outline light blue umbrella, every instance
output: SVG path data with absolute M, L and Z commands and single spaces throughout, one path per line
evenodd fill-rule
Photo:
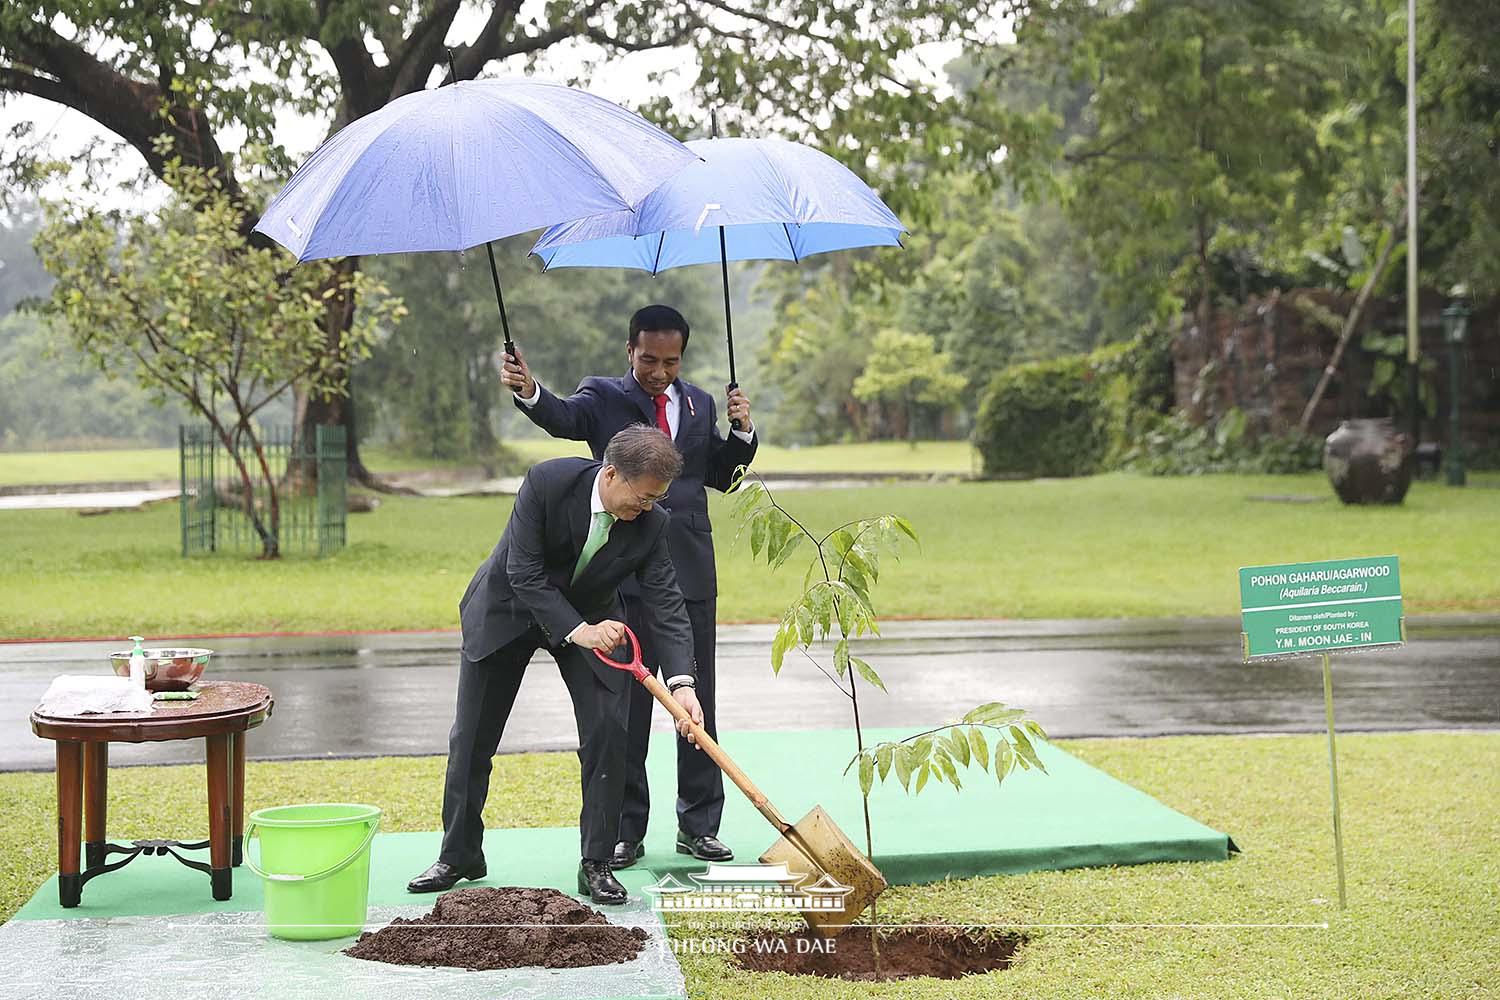
M 814 254 L 867 246 L 899 246 L 905 227 L 873 191 L 850 170 L 827 155 L 801 144 L 779 139 L 728 138 L 690 141 L 685 146 L 700 157 L 651 193 L 632 211 L 614 211 L 554 226 L 542 235 L 531 252 L 552 267 L 610 267 L 639 269 L 655 274 L 674 267 L 718 261 L 722 266 L 731 387 L 736 387 L 727 264 L 729 260 L 771 259 L 799 261 Z
M 314 152 L 273 200 L 255 228 L 291 251 L 300 260 L 384 253 L 465 249 L 486 244 L 508 351 L 514 354 L 490 241 L 600 212 L 629 211 L 666 179 L 697 159 L 684 145 L 640 117 L 587 92 L 540 80 L 509 78 L 459 83 L 406 95 L 343 128 Z

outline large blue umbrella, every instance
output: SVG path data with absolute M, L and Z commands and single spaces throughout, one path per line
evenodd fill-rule
M 772 259 L 799 261 L 814 254 L 866 246 L 899 246 L 904 226 L 879 197 L 850 170 L 825 154 L 804 145 L 780 139 L 728 138 L 690 141 L 685 146 L 700 157 L 648 195 L 633 211 L 615 211 L 557 225 L 545 232 L 531 251 L 550 269 L 560 267 L 610 267 L 639 269 L 655 274 L 674 267 L 719 261 L 723 281 L 731 388 L 736 387 L 727 263 L 731 260 Z
M 293 252 L 299 260 L 382 253 L 465 249 L 486 244 L 508 352 L 514 353 L 490 241 L 600 212 L 629 211 L 651 191 L 697 158 L 683 144 L 634 114 L 587 92 L 543 81 L 511 78 L 463 82 L 406 95 L 343 128 L 314 152 L 271 203 L 255 228 Z

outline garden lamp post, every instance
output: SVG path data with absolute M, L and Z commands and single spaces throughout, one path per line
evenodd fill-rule
M 1445 337 L 1448 347 L 1450 379 L 1449 391 L 1450 401 L 1450 427 L 1446 479 L 1449 486 L 1464 486 L 1466 481 L 1460 433 L 1460 358 L 1465 338 L 1470 310 L 1461 290 L 1458 295 L 1442 312 Z

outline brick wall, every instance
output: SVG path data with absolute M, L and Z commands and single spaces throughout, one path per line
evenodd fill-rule
M 1207 331 L 1200 331 L 1192 315 L 1182 317 L 1172 345 L 1175 396 L 1177 407 L 1196 423 L 1213 419 L 1234 405 L 1244 411 L 1254 432 L 1280 434 L 1295 428 L 1337 341 L 1342 322 L 1355 296 L 1316 289 L 1300 289 L 1250 300 L 1237 308 L 1213 313 Z M 1403 299 L 1372 299 L 1312 420 L 1310 431 L 1323 437 L 1345 418 L 1395 416 L 1404 430 L 1410 417 L 1386 396 L 1371 396 L 1369 389 L 1379 355 L 1361 347 L 1361 338 L 1370 331 L 1405 336 L 1405 307 Z M 1463 349 L 1461 416 L 1467 447 L 1500 450 L 1500 302 L 1474 308 Z M 1424 293 L 1420 301 L 1420 349 L 1425 360 L 1422 379 L 1437 401 L 1436 415 L 1422 420 L 1422 441 L 1447 442 L 1449 353 L 1440 316 L 1448 301 L 1440 295 Z M 1323 324 L 1314 317 L 1320 309 L 1332 313 L 1338 325 Z M 1407 377 L 1403 352 L 1397 362 L 1403 387 Z

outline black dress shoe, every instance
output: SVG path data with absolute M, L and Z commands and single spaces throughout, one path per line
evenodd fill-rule
M 482 860 L 478 865 L 465 868 L 457 867 L 438 861 L 421 874 L 409 882 L 407 887 L 409 892 L 420 893 L 444 891 L 451 888 L 462 879 L 478 880 L 484 878 L 488 872 Z
M 609 862 L 586 859 L 581 859 L 578 875 L 578 888 L 580 893 L 587 894 L 595 903 L 611 905 L 624 904 L 628 898 L 626 890 L 613 876 Z
M 611 869 L 617 870 L 632 867 L 644 854 L 643 842 L 623 840 L 615 845 L 610 864 Z
M 728 861 L 734 858 L 733 852 L 713 835 L 707 835 L 691 838 L 679 831 L 677 836 L 676 849 L 678 853 L 690 855 L 697 859 L 711 861 Z

